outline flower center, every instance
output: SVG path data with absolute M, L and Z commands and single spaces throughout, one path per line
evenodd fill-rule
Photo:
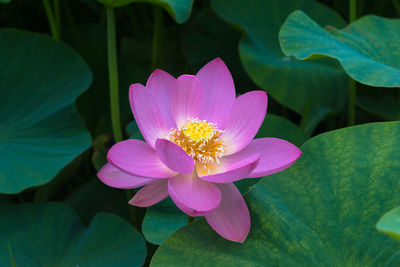
M 188 119 L 186 122 L 182 123 L 180 127 L 170 130 L 168 137 L 168 139 L 178 145 L 189 155 L 195 160 L 200 162 L 203 164 L 207 164 L 215 162 L 219 162 L 219 158 L 221 158 L 223 154 L 223 140 L 221 137 L 222 131 L 217 129 L 216 124 L 207 122 L 206 120 L 201 120 L 197 119 Z
M 183 126 L 183 133 L 190 139 L 196 142 L 201 140 L 202 139 L 204 140 L 210 138 L 214 130 L 214 125 L 210 124 L 205 121 L 190 121 Z

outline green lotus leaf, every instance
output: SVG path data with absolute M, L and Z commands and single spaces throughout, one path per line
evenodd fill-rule
M 347 100 L 347 78 L 336 62 L 328 59 L 322 59 L 310 61 L 300 61 L 290 57 L 286 57 L 281 51 L 278 40 L 279 29 L 289 14 L 296 9 L 301 9 L 311 14 L 313 18 L 323 25 L 332 25 L 340 27 L 345 25 L 344 20 L 335 12 L 322 4 L 309 0 L 273 0 L 268 2 L 261 0 L 244 1 L 240 0 L 212 0 L 211 3 L 213 8 L 220 17 L 239 28 L 244 33 L 239 45 L 239 52 L 242 63 L 247 73 L 254 82 L 282 104 L 301 114 L 305 111 L 307 104 L 311 109 L 318 105 L 330 108 L 336 111 L 341 109 Z
M 394 238 L 399 241 L 400 241 L 400 207 L 397 207 L 383 215 L 381 219 L 377 222 L 376 228 L 380 231 Z
M 367 85 L 381 87 L 400 87 L 400 47 L 397 45 L 400 41 L 400 19 L 388 19 L 372 15 L 366 16 L 359 19 L 341 30 L 331 27 L 325 29 L 320 26 L 302 11 L 294 11 L 287 19 L 281 29 L 279 37 L 283 52 L 288 56 L 294 56 L 299 59 L 306 59 L 315 56 L 326 56 L 336 59 L 340 62 L 347 74 L 357 81 Z
M 34 204 L 21 204 L 0 208 L 0 228 L 0 266 L 10 266 L 10 253 L 12 253 L 16 266 L 36 266 L 40 267 L 69 266 L 142 266 L 146 256 L 145 242 L 139 233 L 126 221 L 112 214 L 100 213 L 96 215 L 86 229 L 82 225 L 78 217 L 72 209 L 65 205 L 57 203 L 38 203 Z
M 204 265 L 227 266 L 400 266 L 399 243 L 375 230 L 375 225 L 382 213 L 400 205 L 400 180 L 397 173 L 400 168 L 400 155 L 400 121 L 368 124 L 332 131 L 312 138 L 301 147 L 303 154 L 297 162 L 285 171 L 261 179 L 245 196 L 252 218 L 252 225 L 249 235 L 243 244 L 231 242 L 222 238 L 211 229 L 203 219 L 182 228 L 175 233 L 162 244 L 153 257 L 151 266 L 200 266 Z
M 107 6 L 112 8 L 124 6 L 134 2 L 144 2 L 158 5 L 164 8 L 174 19 L 178 23 L 183 23 L 189 18 L 194 0 L 97 0 Z
M 155 205 L 148 208 L 142 224 L 142 230 L 145 237 L 151 243 L 159 245 L 174 232 L 180 228 L 188 223 L 188 216 L 178 209 L 175 205 L 170 198 L 169 198 Z
M 92 77 L 90 70 L 86 64 L 73 50 L 45 35 L 10 29 L 0 30 L 0 66 L 2 70 L 0 76 L 0 193 L 17 193 L 29 187 L 43 184 L 50 181 L 58 172 L 82 152 L 90 146 L 90 136 L 86 130 L 82 121 L 75 109 L 74 102 L 79 94 L 89 87 Z

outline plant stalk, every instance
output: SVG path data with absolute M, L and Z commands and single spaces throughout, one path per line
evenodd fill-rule
M 354 125 L 355 124 L 355 120 L 356 100 L 356 81 L 351 78 L 349 78 L 349 92 L 348 113 L 348 126 Z M 357 4 L 356 0 L 350 0 L 349 5 L 349 17 L 350 23 L 357 19 Z
M 50 4 L 49 0 L 42 0 L 43 4 L 46 14 L 49 24 L 52 36 L 55 40 L 60 40 L 60 35 L 59 26 L 54 16 L 52 8 Z
M 119 97 L 118 69 L 117 62 L 116 39 L 115 17 L 114 8 L 106 7 L 107 12 L 107 28 L 108 50 L 108 59 L 109 77 L 110 95 L 111 117 L 113 133 L 115 142 L 119 142 L 123 140 L 120 120 Z

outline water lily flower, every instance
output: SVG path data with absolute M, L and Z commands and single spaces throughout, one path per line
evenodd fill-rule
M 129 97 L 132 112 L 145 141 L 131 139 L 120 142 L 111 147 L 107 155 L 108 162 L 98 173 L 98 177 L 108 186 L 125 189 L 142 187 L 128 203 L 141 207 L 148 207 L 170 196 L 174 202 L 182 211 L 191 216 L 204 216 L 211 227 L 225 239 L 243 243 L 250 229 L 250 212 L 241 194 L 233 182 L 246 178 L 256 178 L 272 174 L 286 169 L 300 157 L 301 151 L 291 143 L 277 138 L 263 138 L 253 140 L 265 117 L 267 108 L 267 94 L 263 91 L 251 91 L 236 98 L 235 89 L 231 74 L 222 60 L 218 58 L 206 64 L 196 75 L 182 75 L 176 79 L 162 70 L 157 70 L 152 73 L 145 86 L 137 83 L 130 86 Z

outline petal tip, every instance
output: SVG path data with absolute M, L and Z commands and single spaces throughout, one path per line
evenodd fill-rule
M 224 61 L 219 57 L 218 57 L 214 59 L 207 64 L 207 65 L 210 64 L 223 64 L 226 68 L 226 65 Z
M 163 70 L 157 68 L 157 69 L 154 70 L 149 77 L 147 81 L 146 88 L 148 83 L 148 82 L 156 76 L 162 75 L 169 76 L 173 78 L 173 76 L 167 72 Z
M 144 87 L 142 84 L 138 83 L 133 83 L 135 84 L 131 84 L 129 88 L 129 92 L 130 94 L 133 93 L 133 89 L 134 90 L 138 87 Z
M 138 207 L 141 207 L 144 208 L 149 206 L 145 204 L 140 201 L 136 200 L 134 196 L 128 203 L 130 205 Z
M 198 80 L 198 78 L 194 75 L 188 74 L 184 74 L 180 76 L 176 79 L 178 80 L 187 79 Z

